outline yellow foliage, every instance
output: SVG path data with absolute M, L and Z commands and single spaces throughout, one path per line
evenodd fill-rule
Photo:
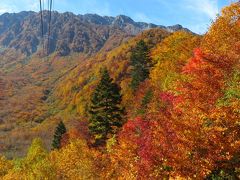
M 16 160 L 14 168 L 10 170 L 8 174 L 2 179 L 6 180 L 10 180 L 17 179 L 22 180 L 20 179 L 27 180 L 54 180 L 56 179 L 55 172 L 51 163 L 48 158 L 48 155 L 46 151 L 43 146 L 42 141 L 39 139 L 34 139 L 26 157 L 26 158 L 20 160 Z
M 1 156 L 0 157 L 0 178 L 7 174 L 9 170 L 10 170 L 14 167 L 13 166 L 12 162 L 6 159 L 5 157 Z
M 72 142 L 68 145 L 58 151 L 54 151 L 50 154 L 50 158 L 53 163 L 55 168 L 57 172 L 57 179 L 79 180 L 92 179 L 96 176 L 94 170 L 93 166 L 94 164 L 94 152 L 90 151 L 90 149 L 88 149 L 87 144 L 83 141 L 79 139 L 79 140 Z
M 239 52 L 239 46 L 238 48 L 240 41 L 240 7 L 239 3 L 233 3 L 232 5 L 227 7 L 222 10 L 222 14 L 218 17 L 209 30 L 206 35 L 205 35 L 201 46 L 206 53 L 221 55 L 225 55 L 233 57 L 235 56 L 237 51 Z
M 200 43 L 200 37 L 194 35 L 186 32 L 180 31 L 181 32 L 176 32 L 174 33 L 170 36 L 165 39 L 152 50 L 151 55 L 152 58 L 154 63 L 156 64 L 150 73 L 150 75 L 151 83 L 157 88 L 163 90 L 174 90 L 173 83 L 181 78 L 180 73 L 182 68 L 186 63 L 188 59 L 192 56 L 193 49 L 197 47 Z
M 123 43 L 118 47 L 112 50 L 107 52 L 101 51 L 92 57 L 88 58 L 82 61 L 80 65 L 73 70 L 60 82 L 56 88 L 58 90 L 54 92 L 55 97 L 59 100 L 61 105 L 65 105 L 64 108 L 66 111 L 66 113 L 76 113 L 82 117 L 80 118 L 86 118 L 87 114 L 86 110 L 92 93 L 99 79 L 99 69 L 102 67 L 106 67 L 109 71 L 111 76 L 117 83 L 121 85 L 123 97 L 123 106 L 129 106 L 130 102 L 133 98 L 132 92 L 130 92 L 128 83 L 130 76 L 130 67 L 129 62 L 132 48 L 134 47 L 139 40 L 144 39 L 151 48 L 156 44 L 160 42 L 165 38 L 170 35 L 170 33 L 161 29 L 157 28 L 148 30 L 129 40 Z

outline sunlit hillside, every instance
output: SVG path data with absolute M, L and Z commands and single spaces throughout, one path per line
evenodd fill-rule
M 240 3 L 234 3 L 222 9 L 205 34 L 199 35 L 180 25 L 170 26 L 163 26 L 146 23 L 139 23 L 126 16 L 109 17 L 93 14 L 81 15 L 53 12 L 52 19 L 52 37 L 49 44 L 50 50 L 45 52 L 43 35 L 49 32 L 36 28 L 36 24 L 47 23 L 40 18 L 49 15 L 47 11 L 6 14 L 0 16 L 0 44 L 1 48 L 0 67 L 0 154 L 0 179 L 26 180 L 45 179 L 55 180 L 62 179 L 122 179 L 127 180 L 164 179 L 235 180 L 240 179 Z

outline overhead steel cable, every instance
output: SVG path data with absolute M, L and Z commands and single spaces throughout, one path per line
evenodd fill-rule
M 48 24 L 49 22 L 48 29 L 48 33 L 47 48 L 47 55 L 49 55 L 50 51 L 50 43 L 51 29 L 51 25 L 52 11 L 52 0 L 49 1 L 49 0 L 48 1 L 50 2 L 48 2 L 49 8 L 49 20 Z
M 44 30 L 43 17 L 43 9 L 42 5 L 43 5 L 41 0 L 40 1 L 40 9 L 41 23 L 41 27 L 42 35 L 42 39 L 43 53 L 45 48 L 44 45 Z M 44 0 L 43 0 L 43 4 L 44 2 Z
M 46 28 L 47 32 L 45 36 L 44 33 L 45 35 L 44 30 L 44 0 L 40 0 L 40 7 L 41 23 L 42 38 L 43 42 L 43 52 L 46 56 L 48 56 L 50 52 L 50 48 L 51 32 L 51 24 L 52 14 L 53 0 L 48 0 L 47 3 L 47 26 Z M 45 37 L 47 40 L 46 45 L 45 43 Z M 44 53 L 44 51 L 45 51 L 47 52 Z

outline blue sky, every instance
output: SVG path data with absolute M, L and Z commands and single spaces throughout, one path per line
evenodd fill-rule
M 69 11 L 78 14 L 94 13 L 102 15 L 115 16 L 121 14 L 129 16 L 136 21 L 140 21 L 149 22 L 161 25 L 169 25 L 180 24 L 190 29 L 195 32 L 200 33 L 204 33 L 207 29 L 216 15 L 221 9 L 223 7 L 229 4 L 232 0 L 53 0 L 54 4 L 54 10 L 62 12 Z M 0 14 L 7 12 L 17 12 L 27 10 L 39 11 L 39 0 L 0 0 Z M 45 0 L 45 5 L 47 4 L 47 0 Z

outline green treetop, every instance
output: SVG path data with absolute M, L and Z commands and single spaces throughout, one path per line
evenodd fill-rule
M 66 132 L 66 128 L 63 122 L 61 121 L 56 128 L 52 144 L 52 148 L 55 149 L 59 149 L 61 146 L 61 141 L 63 134 L 67 133 Z
M 138 87 L 140 83 L 147 79 L 149 75 L 150 63 L 149 53 L 149 49 L 146 44 L 143 40 L 142 40 L 138 42 L 136 46 L 133 50 L 130 58 L 130 62 L 132 67 L 131 76 L 132 76 L 132 80 L 130 85 L 133 90 L 135 91 Z
M 113 82 L 113 80 L 110 76 L 106 68 L 101 71 L 101 79 L 94 92 L 92 96 L 90 109 L 89 112 L 90 116 L 89 125 L 89 129 L 91 133 L 95 137 L 96 143 L 105 143 L 105 142 L 109 135 L 116 133 L 117 129 L 122 126 L 123 123 L 122 118 L 124 110 L 121 106 L 122 97 L 120 93 L 120 88 L 117 84 Z

